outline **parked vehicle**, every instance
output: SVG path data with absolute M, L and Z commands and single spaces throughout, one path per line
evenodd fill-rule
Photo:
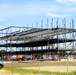
M 4 66 L 3 61 L 2 63 L 0 60 L 0 71 Z

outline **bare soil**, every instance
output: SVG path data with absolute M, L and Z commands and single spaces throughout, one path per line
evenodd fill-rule
M 32 74 L 27 73 L 29 74 L 23 74 L 15 73 L 12 71 L 8 71 L 4 69 L 1 69 L 0 71 L 0 75 L 34 75 Z
M 74 62 L 70 61 L 68 63 L 64 61 L 43 61 L 45 62 L 42 61 L 38 62 L 40 61 L 29 62 L 25 63 L 27 62 L 22 62 L 12 61 L 14 62 L 8 61 L 8 62 L 4 62 L 4 65 L 7 66 L 12 67 L 10 68 L 15 67 L 20 67 L 25 69 L 29 69 L 40 70 L 50 71 L 57 72 L 65 72 L 63 71 L 67 72 L 67 64 L 68 66 L 68 70 L 69 72 L 74 71 L 76 71 L 76 61 L 72 61 Z M 10 72 L 3 69 L 1 70 L 0 71 L 0 75 L 22 75 L 22 74 L 11 72 L 13 71 Z M 26 74 L 27 75 L 33 75 L 31 74 Z M 25 75 L 25 74 L 24 74 L 24 75 Z
M 16 61 L 12 62 L 8 61 L 10 62 L 5 62 L 5 66 L 7 66 L 12 67 L 10 66 L 17 67 L 36 67 L 40 65 L 41 66 L 67 66 L 65 65 L 72 66 L 76 66 L 76 61 L 68 61 L 70 62 L 62 61 L 42 61 L 38 62 L 40 61 L 29 62 L 25 63 L 27 62 L 18 62 Z

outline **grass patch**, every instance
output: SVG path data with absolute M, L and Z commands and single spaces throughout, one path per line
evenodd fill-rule
M 25 69 L 14 67 L 4 67 L 5 70 L 12 71 L 15 73 L 26 74 L 28 73 L 29 75 L 29 73 L 34 74 L 40 74 L 38 73 L 42 74 L 53 75 L 51 74 L 56 75 L 67 75 L 68 74 L 66 72 L 61 72 L 63 73 L 59 72 L 54 72 L 44 71 L 32 70 Z M 76 75 L 76 71 L 72 72 L 72 74 L 73 75 Z M 68 75 L 72 75 L 70 74 L 69 72 Z

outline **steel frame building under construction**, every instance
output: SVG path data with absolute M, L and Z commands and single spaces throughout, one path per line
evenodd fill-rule
M 36 24 L 37 27 L 26 27 L 22 26 L 24 27 L 16 26 L 11 26 L 0 30 L 0 45 L 1 49 L 5 49 L 6 51 L 6 55 L 7 53 L 11 54 L 9 53 L 16 54 L 24 54 L 39 53 L 49 53 L 53 52 L 58 53 L 62 51 L 69 51 L 67 52 L 71 51 L 75 52 L 76 46 L 75 47 L 76 43 L 76 28 L 74 28 L 74 23 L 73 19 L 72 22 L 70 24 L 70 28 L 68 27 L 66 27 L 66 19 L 64 19 L 62 23 L 63 27 L 59 27 L 58 21 L 58 17 L 57 19 L 56 23 L 56 27 L 53 27 L 53 20 L 52 18 L 51 28 L 43 28 L 43 26 L 42 25 L 41 27 L 42 28 L 38 28 L 38 21 Z M 48 18 L 47 20 L 47 26 L 48 24 Z M 43 25 L 43 21 L 42 20 L 42 24 Z

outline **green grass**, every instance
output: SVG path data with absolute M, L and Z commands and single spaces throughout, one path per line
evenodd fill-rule
M 33 70 L 29 70 L 20 68 L 14 67 L 4 67 L 5 70 L 12 71 L 15 73 L 25 74 L 29 73 L 34 74 L 40 74 L 38 73 L 43 74 L 52 75 L 50 74 L 57 75 L 67 75 L 67 73 L 65 72 L 60 73 L 62 72 L 55 72 L 43 71 Z M 75 75 L 76 75 L 76 71 L 72 72 L 73 74 L 71 75 Z M 68 73 L 68 75 L 70 75 L 72 74 Z

